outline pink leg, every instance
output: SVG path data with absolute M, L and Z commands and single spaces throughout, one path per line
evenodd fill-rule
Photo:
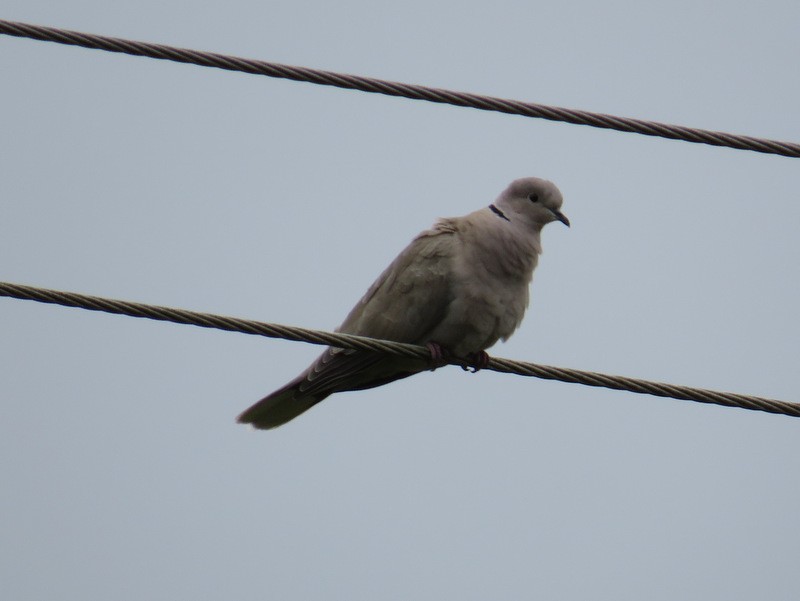
M 435 342 L 432 341 L 425 344 L 431 355 L 431 371 L 448 364 L 447 358 L 449 354 L 442 346 Z
M 489 366 L 490 356 L 483 350 L 474 353 L 469 354 L 466 358 L 469 363 L 468 366 L 463 367 L 463 369 L 471 371 L 474 373 Z

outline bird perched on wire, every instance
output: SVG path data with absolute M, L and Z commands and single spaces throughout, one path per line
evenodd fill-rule
M 568 226 L 570 222 L 561 211 L 563 199 L 559 189 L 550 181 L 529 177 L 513 181 L 491 205 L 461 217 L 440 219 L 432 228 L 421 233 L 406 247 L 373 284 L 336 331 L 344 333 L 428 346 L 432 360 L 415 359 L 361 350 L 327 348 L 315 362 L 288 384 L 259 401 L 241 414 L 237 421 L 262 429 L 271 429 L 290 421 L 333 393 L 372 388 L 442 365 L 452 356 L 465 359 L 477 369 L 486 365 L 489 360 L 485 350 L 501 339 L 506 341 L 520 324 L 529 301 L 529 285 L 541 251 L 540 232 L 546 224 L 557 220 Z

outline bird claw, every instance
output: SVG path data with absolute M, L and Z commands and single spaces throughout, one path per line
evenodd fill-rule
M 432 341 L 425 344 L 431 355 L 431 371 L 448 364 L 448 360 L 449 352 L 437 343 Z
M 466 358 L 467 364 L 462 366 L 462 369 L 475 373 L 488 367 L 490 359 L 489 355 L 484 351 L 482 350 L 477 352 L 468 354 Z
M 425 344 L 431 355 L 430 363 L 432 371 L 449 363 L 451 358 L 451 353 L 439 344 L 431 341 Z M 464 359 L 464 364 L 461 365 L 462 369 L 474 373 L 488 367 L 490 360 L 490 356 L 482 350 L 477 352 L 468 354 Z

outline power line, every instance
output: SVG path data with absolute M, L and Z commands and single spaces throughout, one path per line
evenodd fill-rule
M 334 333 L 223 316 L 186 310 L 111 299 L 4 282 L 0 282 L 0 296 L 130 316 L 283 339 L 361 350 L 389 353 L 418 358 L 430 358 L 430 352 L 426 347 L 339 333 Z M 500 372 L 665 397 L 800 417 L 800 404 L 726 392 L 722 392 L 624 377 L 498 358 L 491 358 L 487 369 Z M 466 366 L 465 361 L 453 360 L 452 364 Z
M 533 103 L 346 74 L 187 49 L 10 21 L 0 20 L 0 33 L 8 35 L 108 51 L 262 75 L 387 95 L 531 117 L 703 144 L 733 148 L 796 158 L 800 157 L 800 144 L 706 130 Z

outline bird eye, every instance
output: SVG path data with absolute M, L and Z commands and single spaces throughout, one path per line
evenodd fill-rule
M 530 201 L 535 203 L 539 201 L 539 197 L 538 194 L 534 193 L 531 193 L 528 197 L 528 198 Z

